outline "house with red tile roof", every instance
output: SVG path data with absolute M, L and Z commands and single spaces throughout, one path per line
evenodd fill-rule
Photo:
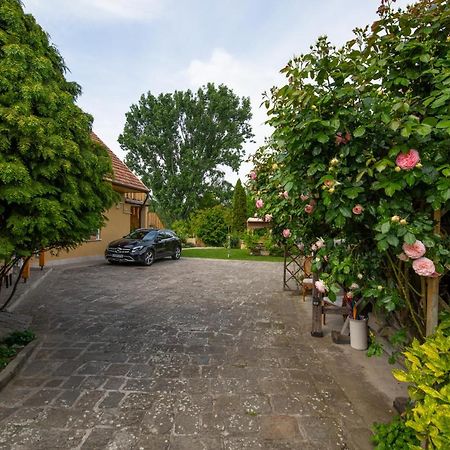
M 113 176 L 110 180 L 113 188 L 120 196 L 120 200 L 105 213 L 107 220 L 103 228 L 94 232 L 90 239 L 75 249 L 68 251 L 60 251 L 56 254 L 46 255 L 46 264 L 54 265 L 60 262 L 67 262 L 68 258 L 74 262 L 88 258 L 94 258 L 103 257 L 107 244 L 111 241 L 119 238 L 127 234 L 134 229 L 148 227 L 164 228 L 163 224 L 155 213 L 149 211 L 149 189 L 114 153 L 96 134 L 92 132 L 92 139 L 101 145 L 107 150 L 112 162 Z

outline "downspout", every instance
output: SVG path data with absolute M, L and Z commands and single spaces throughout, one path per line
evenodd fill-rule
M 146 195 L 146 197 L 144 201 L 140 207 L 139 212 L 140 227 L 142 227 L 142 211 L 145 206 L 146 206 L 150 196 L 150 191 L 148 191 Z M 147 223 L 146 226 L 148 225 Z

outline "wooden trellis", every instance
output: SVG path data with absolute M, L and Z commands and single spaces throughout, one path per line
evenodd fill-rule
M 300 250 L 297 245 L 286 245 L 284 249 L 284 269 L 283 286 L 283 290 L 292 291 L 299 293 L 303 278 L 305 277 L 304 264 L 305 255 Z

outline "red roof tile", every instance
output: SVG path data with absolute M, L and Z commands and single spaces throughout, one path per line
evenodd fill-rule
M 102 145 L 106 148 L 110 156 L 112 162 L 113 172 L 114 177 L 112 183 L 122 186 L 131 188 L 140 192 L 149 192 L 149 190 L 136 175 L 135 176 L 132 172 L 113 152 L 96 134 L 92 132 L 91 135 L 93 140 Z

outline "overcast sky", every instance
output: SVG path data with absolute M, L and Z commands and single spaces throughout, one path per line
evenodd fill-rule
M 254 117 L 252 123 L 257 143 L 246 145 L 247 154 L 251 154 L 271 132 L 264 124 L 266 118 L 264 107 L 260 108 L 262 92 L 282 83 L 283 79 L 278 72 L 293 56 L 307 51 L 319 35 L 326 34 L 334 44 L 339 45 L 352 37 L 352 29 L 374 22 L 380 0 L 142 0 L 23 0 L 26 12 L 32 13 L 47 32 L 62 55 L 70 71 L 67 77 L 79 83 L 84 91 L 78 105 L 94 116 L 94 131 L 122 160 L 125 155 L 116 141 L 125 124 L 125 114 L 133 103 L 137 103 L 141 95 L 149 91 L 155 94 L 177 90 L 195 89 L 209 82 L 224 83 L 240 95 L 251 97 Z M 250 168 L 244 164 L 238 176 L 243 179 Z M 226 178 L 234 184 L 238 175 L 229 173 Z M 400 0 L 396 2 L 401 8 L 412 1 Z

